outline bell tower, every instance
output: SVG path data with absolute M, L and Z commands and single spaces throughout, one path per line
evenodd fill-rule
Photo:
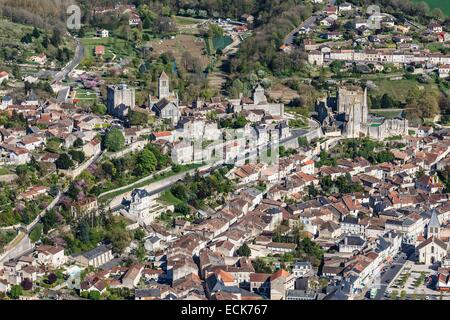
M 170 95 L 170 80 L 166 73 L 163 71 L 159 79 L 158 84 L 158 99 L 168 98 Z

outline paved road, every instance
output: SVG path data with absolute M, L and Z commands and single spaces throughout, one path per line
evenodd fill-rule
M 389 266 L 385 273 L 381 277 L 381 284 L 376 296 L 375 300 L 385 300 L 385 293 L 387 289 L 391 282 L 395 279 L 397 275 L 401 270 L 408 259 L 410 259 L 414 252 L 414 251 L 410 249 L 405 252 L 403 252 L 397 256 L 395 258 L 391 266 Z
M 315 15 L 313 15 L 306 20 L 299 26 L 290 33 L 286 38 L 284 42 L 285 45 L 292 45 L 294 41 L 296 35 L 304 26 L 304 28 L 308 28 L 312 26 L 316 21 L 317 20 L 317 16 Z
M 289 33 L 284 42 L 285 45 L 292 45 L 294 41 L 296 35 L 304 26 L 304 28 L 308 28 L 312 26 L 316 21 L 321 12 L 317 12 L 307 19 L 299 26 L 295 29 Z M 329 0 L 329 5 L 335 5 L 336 0 Z
M 208 175 L 212 171 L 219 167 L 225 165 L 222 163 L 215 163 L 214 165 L 206 166 L 202 167 L 198 169 L 195 169 L 169 177 L 161 181 L 151 183 L 146 186 L 140 188 L 146 189 L 151 195 L 155 195 L 159 194 L 168 189 L 177 182 L 184 179 L 187 174 L 193 174 L 196 170 L 200 170 L 202 173 L 202 175 Z M 291 136 L 287 138 L 280 140 L 279 145 L 283 145 L 292 141 L 293 140 L 298 139 L 298 137 L 306 135 L 310 131 L 301 129 L 294 129 Z M 120 203 L 126 193 L 125 191 L 124 194 L 119 195 L 112 199 L 108 205 L 113 212 L 119 211 L 121 209 L 126 207 Z M 258 152 L 257 150 L 253 150 L 253 151 L 247 154 L 243 154 L 238 156 L 238 161 L 245 161 L 245 159 L 252 158 L 256 156 Z M 263 146 L 259 151 L 260 154 L 269 148 L 271 146 Z
M 67 75 L 79 65 L 84 57 L 85 49 L 85 48 L 81 43 L 79 39 L 75 39 L 77 46 L 75 52 L 74 58 L 60 71 L 53 76 L 53 79 L 52 84 L 59 82 L 64 79 Z

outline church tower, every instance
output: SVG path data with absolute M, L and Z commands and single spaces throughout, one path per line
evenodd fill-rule
M 263 87 L 259 84 L 258 84 L 253 93 L 253 100 L 255 105 L 262 104 L 267 104 L 267 98 L 265 95 L 265 91 Z
M 170 80 L 166 73 L 163 71 L 159 79 L 158 84 L 158 99 L 160 100 L 164 98 L 168 98 L 170 95 Z
M 440 234 L 440 223 L 438 218 L 437 213 L 435 209 L 433 209 L 429 224 L 428 223 L 427 230 L 427 238 L 434 237 L 439 238 Z

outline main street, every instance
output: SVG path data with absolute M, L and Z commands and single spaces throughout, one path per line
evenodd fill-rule
M 414 249 L 408 248 L 395 257 L 392 264 L 388 268 L 381 276 L 380 280 L 380 284 L 375 300 L 383 300 L 386 298 L 385 295 L 387 289 L 392 282 L 397 276 L 405 265 L 406 261 L 412 257 L 414 253 Z

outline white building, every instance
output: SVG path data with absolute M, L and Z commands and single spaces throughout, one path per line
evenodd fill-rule
M 46 245 L 41 245 L 36 248 L 37 256 L 37 263 L 41 265 L 49 266 L 54 268 L 58 268 L 66 263 L 66 257 L 64 253 L 64 248 Z
M 165 208 L 157 203 L 156 200 L 157 194 L 152 196 L 144 189 L 134 189 L 131 196 L 131 201 L 128 212 L 127 216 L 141 225 L 149 225 L 163 212 Z
M 419 258 L 419 262 L 427 265 L 431 265 L 442 262 L 447 255 L 447 244 L 441 240 L 435 237 L 431 237 L 420 244 L 416 249 Z

